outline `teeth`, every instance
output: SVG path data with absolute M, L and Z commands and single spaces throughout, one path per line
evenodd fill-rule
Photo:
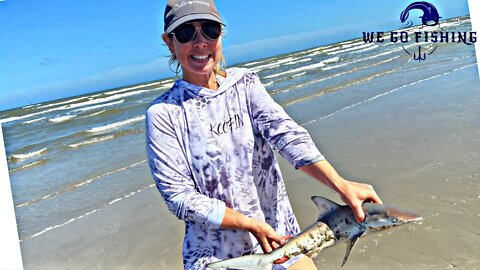
M 199 55 L 197 56 L 194 55 L 192 56 L 194 59 L 203 60 L 208 58 L 208 55 Z

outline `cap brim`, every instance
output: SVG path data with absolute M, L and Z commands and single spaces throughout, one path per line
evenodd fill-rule
M 185 16 L 178 19 L 174 22 L 166 29 L 165 33 L 170 33 L 176 28 L 182 24 L 189 21 L 198 20 L 208 20 L 215 21 L 224 25 L 224 23 L 217 17 L 213 15 L 209 14 L 203 14 L 197 13 L 199 14 L 190 14 Z

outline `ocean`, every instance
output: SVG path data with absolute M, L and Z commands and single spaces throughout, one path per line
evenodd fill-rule
M 6 151 L 20 241 L 26 241 L 62 227 L 93 214 L 101 214 L 102 210 L 130 197 L 155 187 L 148 168 L 145 151 L 145 110 L 153 100 L 171 87 L 176 77 L 162 80 L 17 108 L 0 112 L 0 122 L 3 128 Z M 402 45 L 388 42 L 380 43 L 365 43 L 362 38 L 350 40 L 236 65 L 250 69 L 258 73 L 268 92 L 297 122 L 308 129 L 308 125 L 330 117 L 343 111 L 388 95 L 406 87 L 437 78 L 476 65 L 474 46 L 457 43 L 422 43 L 424 50 L 431 51 L 438 45 L 434 52 L 423 61 L 417 61 L 406 52 L 415 52 L 419 44 L 411 43 Z M 472 31 L 469 16 L 441 22 L 440 27 L 442 31 Z M 401 30 L 411 32 L 418 30 L 418 26 Z

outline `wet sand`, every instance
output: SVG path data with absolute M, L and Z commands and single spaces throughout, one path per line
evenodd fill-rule
M 343 269 L 480 269 L 480 174 L 480 81 L 474 78 L 478 74 L 476 65 L 436 79 L 433 88 L 431 81 L 423 82 L 344 110 L 325 119 L 306 125 L 321 151 L 345 178 L 372 183 L 385 203 L 408 209 L 425 217 L 421 224 L 408 225 L 384 232 L 371 235 L 359 240 Z M 62 227 L 34 238 L 23 241 L 21 245 L 25 269 L 182 269 L 181 254 L 181 243 L 183 236 L 183 223 L 169 213 L 155 188 L 151 188 L 93 214 Z M 301 172 L 293 169 L 284 160 L 280 161 L 289 196 L 302 229 L 312 223 L 317 218 L 317 211 L 309 198 L 314 195 L 325 196 L 339 202 L 337 195 Z M 319 269 L 339 269 L 345 250 L 344 243 L 323 251 L 315 260 Z

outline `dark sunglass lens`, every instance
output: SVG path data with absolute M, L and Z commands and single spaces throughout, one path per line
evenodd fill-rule
M 182 43 L 186 43 L 190 41 L 193 37 L 195 33 L 195 27 L 192 25 L 188 24 L 184 24 L 176 28 L 173 32 L 178 42 Z
M 201 27 L 202 31 L 207 38 L 212 39 L 218 39 L 221 34 L 221 27 L 220 23 L 211 21 L 213 22 L 204 22 Z

